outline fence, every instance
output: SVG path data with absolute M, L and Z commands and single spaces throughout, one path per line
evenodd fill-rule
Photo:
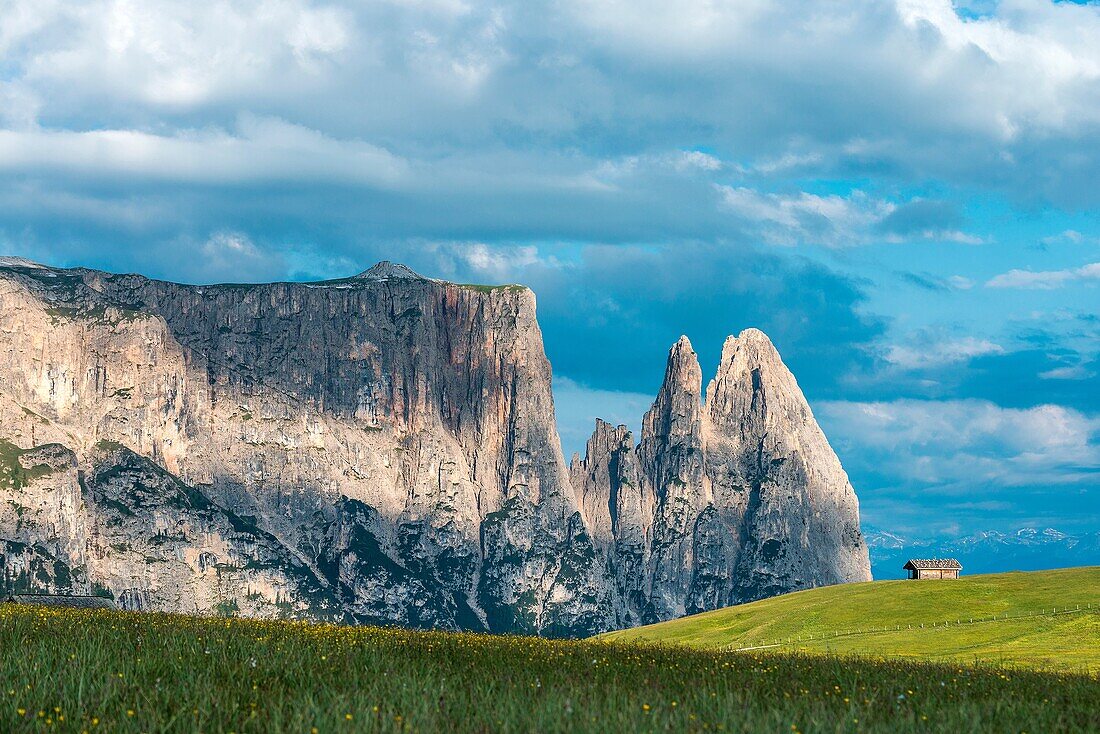
M 809 641 L 818 641 L 864 635 L 903 631 L 939 630 L 953 627 L 966 626 L 1040 617 L 1051 617 L 1071 614 L 1100 612 L 1100 605 L 1095 606 L 1087 602 L 1083 608 L 1079 603 L 1073 607 L 1056 607 L 1023 613 L 964 618 L 958 618 L 953 623 L 949 620 L 906 624 L 905 628 L 900 625 L 889 625 L 825 632 L 814 634 L 798 635 L 759 641 L 752 644 L 733 643 L 720 647 L 725 651 L 750 651 L 798 644 Z

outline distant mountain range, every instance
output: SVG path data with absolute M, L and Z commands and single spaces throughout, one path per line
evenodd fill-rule
M 905 573 L 901 568 L 907 559 L 914 557 L 955 557 L 963 564 L 965 574 L 993 573 L 1018 570 L 1023 571 L 1099 564 L 1100 560 L 1100 532 L 1072 535 L 1053 529 L 1022 528 L 1012 533 L 987 531 L 952 540 L 909 539 L 888 532 L 865 528 L 874 579 L 904 578 Z

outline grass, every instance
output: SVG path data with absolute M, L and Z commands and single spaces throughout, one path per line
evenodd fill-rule
M 1100 566 L 1049 571 L 972 576 L 953 581 L 888 581 L 832 586 L 800 592 L 607 635 L 608 639 L 678 644 L 704 648 L 759 646 L 782 641 L 780 649 L 801 651 L 806 654 L 859 655 L 973 663 L 986 662 L 1038 669 L 1100 672 Z M 1050 614 L 1056 606 L 1062 611 L 1080 606 L 1082 613 Z M 1008 620 L 979 621 L 1009 615 Z M 868 633 L 868 629 L 890 629 Z
M 1081 675 L 895 661 L 852 660 L 771 653 L 735 653 L 602 641 L 550 641 L 533 638 L 328 626 L 300 623 L 8 606 L 0 607 L 0 731 L 221 732 L 466 731 L 470 732 L 757 731 L 777 732 L 1088 731 L 1100 709 L 1100 683 Z
M 47 464 L 38 464 L 28 469 L 24 468 L 20 460 L 27 451 L 4 439 L 0 439 L 0 485 L 4 485 L 18 491 L 34 480 L 48 476 L 53 472 L 53 468 Z

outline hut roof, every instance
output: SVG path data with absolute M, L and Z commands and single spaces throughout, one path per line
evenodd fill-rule
M 956 559 L 950 558 L 944 559 L 909 559 L 903 568 L 913 570 L 959 570 L 963 567 Z
M 15 604 L 73 608 L 100 609 L 117 609 L 113 600 L 102 597 L 86 595 L 21 594 L 20 594 L 11 594 L 4 601 Z

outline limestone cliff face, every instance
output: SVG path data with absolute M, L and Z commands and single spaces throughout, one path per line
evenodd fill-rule
M 653 405 L 644 417 L 641 440 L 635 448 L 627 428 L 598 423 L 584 459 L 573 462 L 573 477 L 586 510 L 598 531 L 618 516 L 612 533 L 595 532 L 611 574 L 622 588 L 620 618 L 628 623 L 651 622 L 813 586 L 871 579 L 866 547 L 860 533 L 856 495 L 795 381 L 766 335 L 752 328 L 726 341 L 718 371 L 702 399 L 700 366 L 688 340 L 682 337 L 670 351 L 664 382 Z M 638 506 L 637 512 L 615 516 L 624 496 Z
M 733 347 L 711 391 L 726 407 L 765 401 L 769 411 L 723 423 L 737 411 L 700 402 L 700 371 L 687 340 L 677 345 L 661 395 L 648 415 L 639 447 L 625 430 L 599 425 L 586 460 L 567 468 L 557 437 L 547 361 L 535 315 L 534 295 L 524 287 L 468 287 L 424 278 L 401 266 L 383 263 L 357 277 L 317 283 L 188 286 L 86 270 L 61 270 L 0 258 L 0 587 L 108 593 L 130 608 L 294 616 L 427 627 L 581 635 L 790 587 L 860 577 L 839 568 L 836 553 L 860 542 L 854 499 L 835 458 L 806 411 L 807 428 L 777 431 L 805 402 L 779 400 L 790 374 L 766 377 L 759 400 L 740 388 L 753 355 Z M 767 475 L 744 462 L 758 443 L 778 462 Z M 786 556 L 767 543 L 797 531 L 805 541 Z M 782 518 L 791 502 L 784 492 L 814 511 Z
M 96 447 L 105 441 L 126 447 L 223 510 L 249 522 L 313 578 L 347 618 L 425 626 L 579 634 L 615 624 L 605 580 L 574 497 L 554 425 L 549 366 L 543 351 L 532 292 L 522 287 L 470 288 L 431 280 L 385 263 L 355 278 L 322 283 L 192 287 L 83 270 L 56 270 L 18 262 L 0 270 L 0 436 L 23 450 L 51 442 L 67 447 L 85 476 L 96 477 Z M 91 482 L 84 488 L 82 511 L 50 510 L 49 526 L 32 536 L 82 545 L 84 555 L 69 553 L 77 569 L 117 595 L 132 587 L 140 561 L 102 542 L 99 528 L 70 533 L 62 524 L 87 521 L 101 503 Z M 130 548 L 152 544 L 151 498 L 146 498 L 131 530 Z M 148 586 L 143 605 L 178 608 L 176 590 Z M 257 585 L 245 594 L 264 595 L 273 614 L 285 600 L 280 584 Z M 214 590 L 191 598 L 206 612 L 218 603 L 247 607 L 241 598 L 223 599 Z M 208 539 L 205 529 L 193 542 L 199 550 Z M 104 557 L 94 564 L 88 554 L 91 546 Z

